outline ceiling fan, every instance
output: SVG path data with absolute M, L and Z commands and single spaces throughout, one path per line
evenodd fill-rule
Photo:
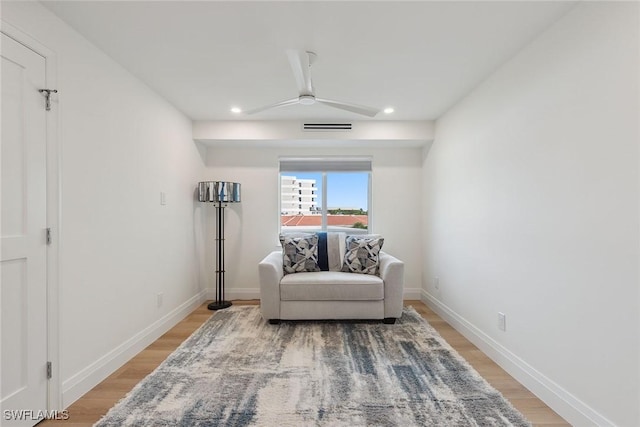
M 294 50 L 287 50 L 288 58 L 298 87 L 299 93 L 298 97 L 286 100 L 248 111 L 245 113 L 250 115 L 274 108 L 297 104 L 306 105 L 311 105 L 317 103 L 363 115 L 373 117 L 380 111 L 375 108 L 348 103 L 340 101 L 325 99 L 316 97 L 311 78 L 310 69 L 317 56 L 314 52 Z

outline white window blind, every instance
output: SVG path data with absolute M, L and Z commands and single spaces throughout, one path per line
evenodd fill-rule
M 314 172 L 318 171 L 333 172 L 371 172 L 371 158 L 365 157 L 340 157 L 338 158 L 316 157 L 310 158 L 280 158 L 280 172 Z

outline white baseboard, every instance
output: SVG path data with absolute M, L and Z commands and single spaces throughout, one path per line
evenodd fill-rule
M 422 289 L 420 288 L 404 288 L 403 297 L 404 300 L 421 300 L 422 293 Z
M 62 382 L 62 407 L 66 408 L 102 381 L 183 319 L 205 301 L 205 291 L 203 290 L 128 340 L 68 379 Z
M 475 345 L 485 354 L 555 411 L 573 425 L 582 426 L 615 427 L 615 424 L 553 381 L 544 375 L 479 329 L 428 292 L 422 289 L 422 296 L 421 300 L 459 332 Z
M 260 299 L 260 292 L 259 288 L 239 288 L 235 289 L 225 289 L 225 300 L 243 300 Z M 421 300 L 422 288 L 404 288 L 403 300 Z M 215 300 L 215 289 L 206 289 L 206 299 L 211 300 Z

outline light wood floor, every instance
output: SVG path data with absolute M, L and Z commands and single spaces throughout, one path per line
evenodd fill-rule
M 207 309 L 205 303 L 193 312 L 173 328 L 78 400 L 68 408 L 69 419 L 64 421 L 45 421 L 37 425 L 41 427 L 63 425 L 67 427 L 85 427 L 90 426 L 97 421 L 144 377 L 150 373 L 192 333 L 213 314 Z M 430 323 L 451 346 L 475 368 L 491 385 L 497 389 L 535 426 L 571 426 L 569 424 L 486 356 L 477 348 L 420 301 L 405 301 L 405 305 L 411 305 Z M 257 305 L 259 301 L 233 301 L 237 305 Z

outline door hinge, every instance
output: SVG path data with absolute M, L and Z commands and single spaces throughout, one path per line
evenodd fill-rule
M 47 360 L 46 367 L 46 371 L 47 379 L 51 379 L 52 377 L 52 362 L 48 361 Z
M 46 244 L 49 245 L 52 243 L 52 235 L 51 228 L 47 228 L 46 231 Z
M 51 94 L 54 93 L 58 93 L 58 91 L 57 90 L 47 89 L 39 89 L 39 92 L 43 94 L 45 97 L 45 110 L 50 112 L 51 108 Z

